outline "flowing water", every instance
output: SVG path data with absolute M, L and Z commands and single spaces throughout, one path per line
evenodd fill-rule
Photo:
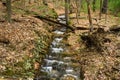
M 43 73 L 45 73 L 34 80 L 80 80 L 79 77 L 79 70 L 75 70 L 71 65 L 72 63 L 71 59 L 73 58 L 71 57 L 64 57 L 62 56 L 64 51 L 65 51 L 65 44 L 62 42 L 64 34 L 66 33 L 66 27 L 62 27 L 62 25 L 60 28 L 55 30 L 54 33 L 56 35 L 61 35 L 63 36 L 59 36 L 55 37 L 50 46 L 50 51 L 48 52 L 50 52 L 46 57 L 44 60 L 42 65 L 41 66 L 41 70 L 39 70 Z M 66 24 L 65 17 L 66 16 L 62 15 L 58 17 L 58 21 L 61 23 Z

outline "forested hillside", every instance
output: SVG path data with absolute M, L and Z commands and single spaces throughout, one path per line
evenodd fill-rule
M 0 80 L 120 80 L 120 0 L 0 0 Z

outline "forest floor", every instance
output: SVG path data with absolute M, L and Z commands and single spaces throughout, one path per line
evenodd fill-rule
M 1 73 L 0 77 L 4 77 L 12 76 L 13 74 L 17 74 L 14 76 L 17 76 L 25 73 L 25 71 L 28 71 L 28 74 L 22 75 L 23 76 L 27 75 L 28 76 L 34 76 L 31 72 L 31 68 L 35 70 L 37 69 L 40 64 L 37 61 L 39 60 L 34 60 L 33 58 L 37 59 L 37 55 L 31 52 L 36 48 L 38 48 L 38 44 L 42 43 L 39 41 L 43 41 L 43 44 L 40 45 L 46 45 L 46 47 L 42 48 L 44 53 L 44 50 L 48 48 L 48 45 L 52 35 L 50 32 L 53 28 L 53 27 L 42 21 L 33 17 L 32 17 L 34 13 L 37 14 L 35 13 L 45 16 L 51 16 L 55 17 L 57 15 L 64 14 L 64 8 L 55 8 L 54 10 L 54 6 L 52 4 L 48 4 L 48 7 L 41 5 L 41 7 L 35 6 L 36 4 L 31 5 L 27 6 L 26 10 L 29 9 L 31 13 L 25 13 L 27 12 L 20 9 L 14 7 L 12 17 L 13 23 L 11 24 L 5 22 L 5 8 L 0 2 L 0 10 L 1 8 L 0 17 L 0 62 L 0 73 Z M 101 20 L 98 20 L 98 12 L 94 13 L 92 13 L 93 23 L 95 28 L 99 27 L 97 26 L 104 28 L 105 32 L 100 32 L 96 30 L 92 34 L 88 34 L 89 30 L 77 30 L 77 28 L 74 32 L 70 32 L 66 33 L 67 39 L 64 44 L 68 44 L 67 50 L 64 53 L 69 56 L 73 56 L 73 61 L 76 62 L 75 66 L 77 66 L 81 68 L 81 74 L 80 76 L 84 78 L 86 80 L 120 80 L 120 33 L 118 32 L 109 32 L 109 28 L 120 25 L 120 18 L 116 17 L 112 15 L 108 15 L 106 23 L 105 22 L 105 16 L 103 16 Z M 75 17 L 75 13 L 71 14 L 70 25 L 71 25 L 75 27 L 84 27 L 89 28 L 89 24 L 87 16 L 87 13 L 85 13 L 81 12 L 81 16 L 79 20 L 79 24 L 78 24 L 76 19 L 72 18 Z M 6 79 L 9 80 L 14 80 L 12 79 Z M 3 76 L 3 75 L 7 75 L 8 76 Z M 42 38 L 44 37 L 45 39 Z

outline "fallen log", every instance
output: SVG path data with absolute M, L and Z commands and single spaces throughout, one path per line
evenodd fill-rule
M 68 28 L 73 31 L 76 30 L 71 26 L 67 25 L 53 20 L 46 17 L 40 16 L 41 15 L 37 15 L 33 17 L 43 20 L 45 20 L 52 23 L 58 24 L 62 26 L 64 26 Z
M 38 15 L 33 17 L 43 20 L 47 20 L 46 21 L 50 22 L 61 25 L 62 26 L 64 26 L 68 28 L 72 31 L 79 30 L 89 30 L 89 28 L 81 27 L 72 26 L 61 23 L 53 20 L 46 17 L 40 16 Z

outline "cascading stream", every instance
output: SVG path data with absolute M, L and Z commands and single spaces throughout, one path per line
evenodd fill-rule
M 62 54 L 65 50 L 65 43 L 64 45 L 62 41 L 63 39 L 63 34 L 64 35 L 66 31 L 66 27 L 62 27 L 61 25 L 61 28 L 54 31 L 54 34 L 57 35 L 62 35 L 62 36 L 55 37 L 50 46 L 50 52 L 46 57 L 44 60 L 42 65 L 41 66 L 41 72 L 45 73 L 43 74 L 45 75 L 40 76 L 34 80 L 80 80 L 79 77 L 79 72 L 75 71 L 73 67 L 69 65 L 71 65 L 72 64 L 71 57 L 62 57 Z M 58 17 L 58 21 L 61 23 L 62 23 L 66 24 L 65 17 L 66 16 L 62 15 Z

